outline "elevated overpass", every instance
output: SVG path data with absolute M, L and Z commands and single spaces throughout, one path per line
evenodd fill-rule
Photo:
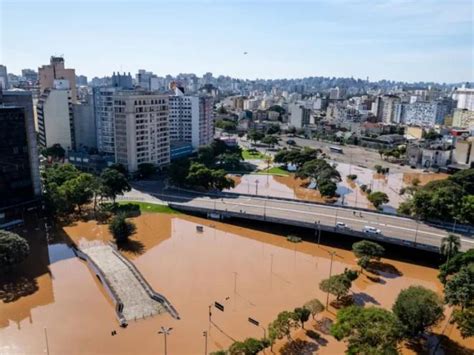
M 461 237 L 461 250 L 465 251 L 474 247 L 474 239 L 471 230 L 452 230 L 446 227 L 434 225 L 408 218 L 374 212 L 356 210 L 348 208 L 294 201 L 235 195 L 222 197 L 203 197 L 189 196 L 173 193 L 173 195 L 164 194 L 154 195 L 168 201 L 169 205 L 178 210 L 205 214 L 211 217 L 224 219 L 229 217 L 277 223 L 310 228 L 317 230 L 335 232 L 348 235 L 416 248 L 435 252 L 439 252 L 442 238 L 453 232 Z M 362 230 L 367 226 L 381 230 L 380 234 L 367 233 Z M 343 222 L 347 227 L 343 228 L 338 227 L 337 222 Z

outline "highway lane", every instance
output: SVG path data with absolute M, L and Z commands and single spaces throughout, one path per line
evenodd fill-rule
M 440 247 L 441 239 L 447 235 L 448 231 L 406 218 L 363 211 L 361 212 L 329 206 L 323 206 L 305 203 L 239 196 L 235 198 L 221 198 L 197 197 L 182 203 L 185 205 L 225 212 L 245 213 L 270 217 L 290 219 L 314 224 L 316 229 L 318 220 L 323 227 L 335 227 L 337 222 L 344 222 L 352 231 L 361 232 L 364 226 L 371 226 L 380 229 L 383 236 L 411 242 Z M 474 239 L 461 235 L 462 251 L 474 247 Z M 176 199 L 181 196 L 173 195 Z

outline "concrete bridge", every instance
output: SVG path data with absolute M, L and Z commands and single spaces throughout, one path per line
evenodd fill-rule
M 179 315 L 168 300 L 163 296 L 155 292 L 132 263 L 118 252 L 112 245 L 99 242 L 86 242 L 80 243 L 79 248 L 75 250 L 77 256 L 86 261 L 91 269 L 97 276 L 114 302 L 117 316 L 121 325 L 125 326 L 129 321 L 141 319 L 163 313 L 168 311 L 174 318 L 179 319 Z
M 236 196 L 210 197 L 195 197 L 182 200 L 178 199 L 167 203 L 173 208 L 184 211 L 206 214 L 211 217 L 218 218 L 226 218 L 230 217 L 270 222 L 317 229 L 395 244 L 436 252 L 439 252 L 442 238 L 453 232 L 461 237 L 461 250 L 465 251 L 474 247 L 474 240 L 471 229 L 464 230 L 434 225 L 408 218 L 374 212 L 355 210 L 346 208 L 295 201 L 273 199 L 234 195 Z M 366 226 L 373 227 L 380 230 L 380 234 L 363 232 Z M 338 222 L 344 223 L 345 227 L 338 226 Z

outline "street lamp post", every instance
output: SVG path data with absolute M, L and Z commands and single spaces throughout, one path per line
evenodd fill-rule
M 320 244 L 321 229 L 320 226 L 320 222 L 318 219 L 318 248 Z
M 416 248 L 417 242 L 417 238 L 419 226 L 419 221 L 420 220 L 416 219 L 416 228 L 415 239 L 414 244 Z
M 333 252 L 329 252 L 331 256 L 330 266 L 329 277 L 330 279 L 332 272 L 333 258 L 336 253 L 337 252 L 331 251 Z M 327 292 L 326 305 L 326 310 L 328 309 L 329 299 L 329 292 Z
M 161 330 L 157 332 L 159 333 L 157 334 L 163 334 L 164 336 L 164 354 L 167 355 L 167 336 L 171 334 L 170 333 L 173 328 L 166 328 L 162 326 L 161 325 Z
M 259 180 L 257 179 L 255 183 L 256 183 L 256 195 L 258 195 L 258 188 Z
M 208 339 L 208 333 L 207 331 L 203 331 L 203 336 L 205 339 L 205 355 L 207 355 Z

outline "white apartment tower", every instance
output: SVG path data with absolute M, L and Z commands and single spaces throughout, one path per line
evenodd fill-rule
M 130 91 L 118 91 L 113 96 L 114 123 L 115 137 L 115 161 L 124 165 L 132 172 L 137 170 L 139 165 L 145 163 L 150 163 L 160 167 L 167 165 L 170 161 L 170 144 L 168 130 L 168 97 L 165 95 L 161 95 L 144 92 Z
M 203 145 L 207 145 L 212 141 L 214 134 L 213 101 L 211 97 L 186 96 L 179 89 L 175 89 L 175 95 L 169 97 L 169 122 L 170 140 L 174 142 L 177 141 L 191 143 L 194 149 L 196 149 Z
M 53 88 L 45 90 L 39 98 L 37 106 L 37 114 L 39 134 L 39 144 L 43 147 L 49 147 L 55 144 L 59 144 L 66 150 L 75 148 L 75 143 L 74 120 L 72 102 L 72 90 L 71 92 L 68 80 L 54 80 Z

